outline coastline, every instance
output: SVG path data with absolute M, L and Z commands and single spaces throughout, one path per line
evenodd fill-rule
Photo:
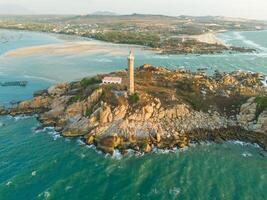
M 37 92 L 32 100 L 22 102 L 16 107 L 6 110 L 0 110 L 1 115 L 9 114 L 13 116 L 38 114 L 37 118 L 44 127 L 52 127 L 64 137 L 81 138 L 87 145 L 95 145 L 97 149 L 112 155 L 117 149 L 124 154 L 130 149 L 148 154 L 155 148 L 161 149 L 186 148 L 193 142 L 212 141 L 217 142 L 236 140 L 257 144 L 265 150 L 267 149 L 267 135 L 265 134 L 267 126 L 267 112 L 263 110 L 258 114 L 257 107 L 258 101 L 266 101 L 266 97 L 256 97 L 267 89 L 262 84 L 259 74 L 248 73 L 239 71 L 224 75 L 218 80 L 214 77 L 207 77 L 202 75 L 181 70 L 171 71 L 165 68 L 146 65 L 137 69 L 137 89 L 140 101 L 132 104 L 128 98 L 122 98 L 114 96 L 114 90 L 120 91 L 120 86 L 108 87 L 96 84 L 83 86 L 79 85 L 86 80 L 53 86 L 47 90 Z M 184 91 L 182 85 L 186 85 L 190 82 L 195 82 L 197 88 L 200 83 L 205 89 L 205 93 L 195 91 L 195 97 L 191 97 L 191 93 L 185 93 L 188 89 Z M 211 102 L 217 101 L 213 108 L 206 111 L 197 110 L 196 103 L 191 101 L 198 98 L 199 108 L 203 109 L 209 104 L 205 99 L 215 98 Z M 163 77 L 167 79 L 153 82 L 145 82 L 153 85 L 147 86 L 140 75 L 151 73 L 153 80 Z M 253 86 L 254 93 L 246 98 L 245 102 L 242 97 L 236 97 L 235 93 L 242 89 L 244 94 L 250 93 Z M 221 88 L 231 88 L 232 83 L 236 85 L 227 98 Z M 152 91 L 162 90 L 166 92 L 163 98 Z M 126 72 L 119 71 L 114 73 L 126 79 Z M 211 111 L 216 107 L 222 107 L 221 111 Z M 179 87 L 175 84 L 174 80 L 179 80 Z M 94 81 L 98 80 L 102 77 L 95 77 Z M 251 86 L 250 81 L 256 81 Z M 257 116 L 257 122 L 253 121 Z M 240 105 L 235 105 L 237 101 Z M 229 117 L 225 112 L 229 112 Z M 147 89 L 151 90 L 148 94 Z
M 154 47 L 147 45 L 108 40 L 92 37 L 83 36 L 75 34 L 60 33 L 56 33 L 52 31 L 32 30 L 25 29 L 5 28 L 0 28 L 4 30 L 8 30 L 27 31 L 41 33 L 54 34 L 60 36 L 83 38 L 91 41 L 66 42 L 63 44 L 57 44 L 51 45 L 52 50 L 49 52 L 49 46 L 43 45 L 35 47 L 31 47 L 19 49 L 12 51 L 8 52 L 7 56 L 26 56 L 31 55 L 36 50 L 37 50 L 36 54 L 41 53 L 46 53 L 51 54 L 54 50 L 56 54 L 60 55 L 76 53 L 87 53 L 87 51 L 92 54 L 90 47 L 86 46 L 86 43 L 103 42 L 103 44 L 120 45 L 129 45 L 134 47 L 141 48 L 152 51 L 157 52 L 164 55 L 166 54 L 171 55 L 194 54 L 219 54 L 228 51 L 232 53 L 236 52 L 247 53 L 252 53 L 256 51 L 255 49 L 242 47 L 237 47 L 228 45 L 215 36 L 217 32 L 206 33 L 199 35 L 185 35 L 179 36 L 175 39 L 181 40 L 172 42 L 168 41 L 160 47 Z M 82 43 L 82 48 L 78 49 L 78 42 Z M 189 40 L 189 44 L 187 41 L 182 43 L 182 39 Z M 67 45 L 70 43 L 73 43 L 73 47 Z M 62 50 L 66 44 L 67 50 Z M 194 44 L 190 44 L 193 39 Z M 29 53 L 23 53 L 24 50 Z M 74 44 L 77 43 L 77 46 Z M 99 45 L 102 46 L 102 44 Z
M 209 33 L 205 33 L 200 35 L 192 36 L 188 35 L 182 36 L 180 37 L 184 37 L 186 39 L 195 39 L 200 42 L 211 44 L 217 44 L 225 46 L 230 46 L 225 44 L 227 43 L 224 42 L 216 36 L 219 33 L 217 32 L 211 32 Z
M 91 40 L 89 41 L 66 41 L 63 43 L 55 44 L 39 45 L 21 48 L 15 49 L 16 50 L 11 50 L 2 55 L 5 57 L 23 57 L 39 55 L 55 55 L 59 56 L 63 55 L 82 54 L 91 54 L 104 53 L 114 55 L 126 55 L 126 51 L 119 49 L 119 45 L 128 45 L 132 47 L 138 48 L 160 53 L 158 54 L 172 54 L 172 53 L 176 54 L 173 50 L 167 50 L 154 49 L 150 47 L 138 46 L 140 45 L 122 44 L 102 41 L 100 40 Z M 208 33 L 204 34 L 195 36 L 188 36 L 182 37 L 188 39 L 193 39 L 201 43 L 216 45 L 223 47 L 222 50 L 217 49 L 216 52 L 206 52 L 209 54 L 217 53 L 221 53 L 225 50 L 230 49 L 234 51 L 247 52 L 253 52 L 254 50 L 245 49 L 239 48 L 235 48 L 225 44 L 223 41 L 216 37 L 216 33 Z M 186 54 L 190 52 L 180 52 L 178 54 Z M 192 54 L 197 54 L 202 52 L 192 52 Z
M 126 54 L 121 49 L 112 47 L 107 45 L 103 44 L 102 45 L 96 42 L 92 41 L 80 41 L 76 42 L 65 42 L 61 44 L 55 44 L 43 45 L 28 47 L 12 50 L 4 54 L 3 56 L 8 57 L 20 57 L 36 55 L 44 55 L 42 54 L 51 55 L 61 55 L 82 54 L 91 54 L 104 53 L 108 53 L 114 55 L 122 55 Z

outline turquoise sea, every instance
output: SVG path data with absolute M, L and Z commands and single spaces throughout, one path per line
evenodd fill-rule
M 86 146 L 78 139 L 70 139 L 62 138 L 51 128 L 35 131 L 40 125 L 34 117 L 14 117 L 6 116 L 0 118 L 0 200 L 23 200 L 50 199 L 54 200 L 121 199 L 199 199 L 203 200 L 212 199 L 251 199 L 262 200 L 267 199 L 267 153 L 255 145 L 234 141 L 221 144 L 206 143 L 199 145 L 195 145 L 186 150 L 169 152 L 156 150 L 152 153 L 147 155 L 130 155 L 123 157 L 119 154 L 112 156 L 106 156 L 91 147 Z M 61 43 L 86 39 L 67 36 L 21 31 L 0 30 L 0 81 L 21 80 L 30 81 L 26 88 L 13 87 L 0 87 L 0 105 L 9 106 L 11 101 L 18 101 L 30 98 L 34 91 L 45 88 L 57 82 L 76 80 L 82 77 L 117 70 L 124 69 L 126 65 L 126 56 L 130 48 L 135 48 L 137 65 L 148 63 L 160 66 L 166 66 L 173 69 L 178 68 L 184 68 L 194 70 L 207 67 L 210 73 L 216 69 L 223 71 L 242 70 L 267 73 L 267 31 L 255 32 L 231 32 L 218 35 L 218 37 L 227 43 L 242 46 L 257 48 L 257 53 L 251 54 L 234 54 L 206 55 L 199 56 L 193 55 L 165 56 L 156 54 L 138 47 L 101 43 L 108 47 L 120 49 L 123 53 L 115 56 L 112 52 L 104 53 L 69 55 L 35 55 L 24 57 L 6 57 L 5 53 L 15 49 L 38 45 Z

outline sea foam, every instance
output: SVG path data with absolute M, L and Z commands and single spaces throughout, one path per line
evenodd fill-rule
M 259 44 L 253 41 L 248 39 L 243 35 L 241 34 L 243 33 L 237 32 L 234 33 L 235 39 L 236 39 L 240 40 L 246 44 L 252 47 L 259 49 L 263 51 L 267 51 L 267 48 L 262 46 Z
M 253 155 L 251 153 L 245 152 L 241 154 L 243 155 L 241 156 L 246 157 L 251 157 Z

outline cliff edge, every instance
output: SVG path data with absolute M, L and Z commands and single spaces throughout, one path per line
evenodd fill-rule
M 36 92 L 33 99 L 22 102 L 17 106 L 8 110 L 0 109 L 0 115 L 9 114 L 13 116 L 23 114 L 38 114 L 38 118 L 44 126 L 52 126 L 64 136 L 69 137 L 82 137 L 87 144 L 93 144 L 103 152 L 112 154 L 116 148 L 124 154 L 129 149 L 148 153 L 154 148 L 168 149 L 190 147 L 190 143 L 210 140 L 217 142 L 228 140 L 241 140 L 247 142 L 256 143 L 266 150 L 267 146 L 267 90 L 263 83 L 264 78 L 262 74 L 237 71 L 230 73 L 221 73 L 217 72 L 212 76 L 208 76 L 203 73 L 183 70 L 170 70 L 163 67 L 154 67 L 150 65 L 145 65 L 138 68 L 135 75 L 136 79 L 135 85 L 136 93 L 130 96 L 126 94 L 127 76 L 127 70 L 115 72 L 108 75 L 122 77 L 122 84 L 104 85 L 100 82 L 105 75 L 100 75 L 75 82 L 58 84 L 46 90 Z

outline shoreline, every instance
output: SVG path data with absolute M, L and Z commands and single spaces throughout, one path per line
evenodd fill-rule
M 217 44 L 225 46 L 230 46 L 228 45 L 223 41 L 216 36 L 219 32 L 209 32 L 211 33 L 206 33 L 199 35 L 191 36 L 189 35 L 181 36 L 182 38 L 184 37 L 186 39 L 195 39 L 200 42 L 211 44 Z
M 267 146 L 262 145 L 252 140 L 250 141 L 247 139 L 242 139 L 237 137 L 236 139 L 232 138 L 227 139 L 217 138 L 196 140 L 192 140 L 187 144 L 189 145 L 182 148 L 177 147 L 167 148 L 161 148 L 154 146 L 149 152 L 145 152 L 134 149 L 133 148 L 125 149 L 125 151 L 120 151 L 119 149 L 115 149 L 115 150 L 112 154 L 104 152 L 98 148 L 96 144 L 87 144 L 85 139 L 81 137 L 67 137 L 63 135 L 59 132 L 55 130 L 55 127 L 49 126 L 45 126 L 47 127 L 41 126 L 43 127 L 38 127 L 33 130 L 37 134 L 44 133 L 52 136 L 54 141 L 60 138 L 68 139 L 77 141 L 79 146 L 83 146 L 87 148 L 92 149 L 98 153 L 100 153 L 106 156 L 110 156 L 114 158 L 118 158 L 120 159 L 126 156 L 133 155 L 138 156 L 143 156 L 147 154 L 167 154 L 172 153 L 183 152 L 188 150 L 197 146 L 216 144 L 220 144 L 221 145 L 229 143 L 236 145 L 247 146 L 251 146 L 260 150 L 261 151 L 267 152 Z M 25 119 L 33 118 L 40 122 L 37 115 L 36 114 L 32 115 L 22 115 L 18 116 L 6 115 L 2 117 L 8 117 L 12 118 L 16 121 L 19 121 Z
M 189 146 L 190 142 L 212 141 L 217 142 L 236 140 L 252 143 L 256 143 L 267 151 L 267 135 L 265 134 L 267 126 L 267 113 L 264 106 L 262 112 L 257 110 L 257 102 L 265 102 L 267 97 L 261 96 L 259 100 L 257 96 L 267 89 L 262 85 L 260 74 L 247 73 L 239 71 L 227 74 L 222 74 L 218 80 L 214 77 L 179 70 L 175 71 L 160 67 L 146 65 L 136 69 L 136 86 L 140 100 L 132 104 L 129 96 L 121 98 L 114 95 L 114 90 L 120 90 L 120 85 L 111 87 L 91 83 L 101 81 L 101 76 L 88 80 L 90 84 L 85 86 L 85 80 L 53 86 L 46 90 L 40 91 L 35 94 L 33 99 L 22 102 L 16 107 L 0 110 L 0 115 L 9 115 L 13 116 L 38 114 L 37 120 L 42 124 L 42 128 L 52 127 L 64 137 L 75 138 L 81 138 L 89 145 L 94 145 L 104 153 L 111 154 L 118 150 L 124 154 L 130 149 L 140 152 L 149 153 L 155 148 L 162 149 L 172 149 L 176 147 L 182 149 Z M 186 93 L 189 89 L 182 90 L 185 85 L 195 81 L 197 87 L 206 88 L 204 93 L 195 91 L 193 97 Z M 152 72 L 153 79 L 158 81 L 151 82 L 148 87 L 140 76 Z M 255 94 L 249 97 L 234 97 L 241 88 L 246 93 L 253 88 Z M 208 110 L 199 110 L 194 106 L 198 104 L 203 109 L 210 104 L 221 107 L 222 111 L 211 111 L 216 108 L 208 108 Z M 225 98 L 226 92 L 221 92 L 222 88 L 232 88 L 234 82 L 233 97 Z M 127 74 L 123 71 L 113 72 L 125 80 Z M 164 98 L 157 95 L 158 91 L 165 91 Z M 203 103 L 191 101 L 201 98 L 204 94 Z M 224 100 L 227 106 L 222 108 Z M 213 98 L 210 102 L 204 102 L 208 99 Z M 176 85 L 179 79 L 181 85 Z M 233 108 L 236 102 L 241 102 Z M 257 81 L 251 85 L 250 81 Z M 155 88 L 157 93 L 152 93 Z M 213 88 L 219 88 L 215 92 Z M 167 80 L 162 80 L 163 76 Z
M 251 48 L 239 47 L 228 45 L 218 38 L 216 36 L 216 32 L 209 33 L 205 33 L 200 35 L 190 35 L 178 36 L 179 39 L 185 38 L 191 40 L 195 40 L 196 44 L 192 46 L 188 47 L 186 46 L 181 49 L 178 46 L 168 47 L 163 46 L 158 48 L 154 48 L 149 46 L 140 45 L 136 44 L 115 42 L 97 39 L 93 37 L 80 36 L 76 34 L 56 33 L 49 31 L 33 31 L 25 29 L 4 28 L 0 28 L 0 29 L 5 30 L 24 31 L 40 33 L 47 34 L 51 34 L 59 37 L 63 35 L 67 37 L 72 37 L 85 39 L 80 41 L 66 41 L 62 44 L 50 44 L 55 53 L 59 55 L 66 55 L 74 53 L 86 53 L 92 51 L 89 47 L 86 47 L 85 43 L 94 43 L 101 42 L 105 45 L 127 45 L 142 49 L 148 50 L 157 53 L 165 55 L 166 54 L 172 55 L 197 54 L 220 54 L 226 51 L 232 52 L 251 53 L 255 52 L 256 50 Z M 38 52 L 51 54 L 53 53 L 49 53 L 49 45 L 38 45 L 40 46 L 35 46 L 23 48 L 12 50 L 6 53 L 9 56 L 24 56 L 32 55 L 35 50 Z M 66 45 L 67 47 L 70 42 L 74 44 L 83 43 L 83 48 L 80 47 L 80 50 L 77 50 L 77 46 L 70 47 L 66 50 L 62 51 L 61 49 Z M 23 51 L 27 51 L 29 53 L 23 53 Z M 202 48 L 201 44 L 205 44 Z M 194 48 L 198 49 L 192 51 Z M 98 45 L 102 47 L 102 44 Z
M 111 53 L 112 51 L 112 55 L 125 55 L 126 53 L 118 48 L 99 44 L 97 42 L 91 41 L 78 41 L 76 42 L 65 42 L 60 44 L 56 44 L 40 45 L 28 47 L 20 48 L 6 52 L 6 53 L 2 55 L 5 57 L 21 57 L 37 55 L 58 55 L 58 56 L 62 55 L 83 54 L 88 54 L 107 53 Z

